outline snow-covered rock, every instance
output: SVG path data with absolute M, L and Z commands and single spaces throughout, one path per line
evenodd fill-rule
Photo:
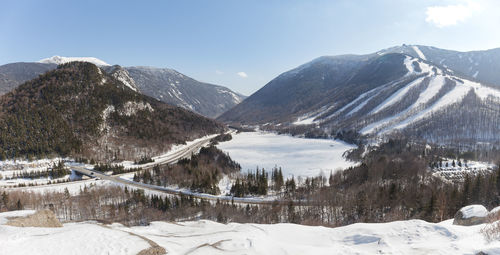
M 462 208 L 457 212 L 454 219 L 453 224 L 458 225 L 468 226 L 481 224 L 486 223 L 487 218 L 488 214 L 488 210 L 483 206 L 481 205 L 470 205 Z
M 130 76 L 127 70 L 120 66 L 116 65 L 111 68 L 110 71 L 111 76 L 112 76 L 121 82 L 126 86 L 134 91 L 136 91 L 137 93 L 138 89 L 137 86 L 135 82 Z

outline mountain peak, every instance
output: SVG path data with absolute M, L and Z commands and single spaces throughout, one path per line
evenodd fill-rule
M 37 62 L 42 63 L 56 64 L 58 65 L 74 61 L 89 62 L 99 66 L 110 66 L 109 64 L 104 61 L 94 57 L 69 57 L 55 56 L 51 56 L 53 57 L 43 59 Z

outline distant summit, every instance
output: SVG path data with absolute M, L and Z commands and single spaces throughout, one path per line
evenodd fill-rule
M 59 64 L 64 64 L 69 62 L 78 61 L 83 62 L 87 62 L 100 66 L 109 66 L 111 65 L 97 58 L 91 57 L 68 57 L 54 56 L 52 57 L 43 59 L 37 62 L 40 62 L 38 63 L 54 64 L 61 65 Z

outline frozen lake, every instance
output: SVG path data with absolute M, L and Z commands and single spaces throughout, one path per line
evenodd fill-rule
M 231 158 L 241 164 L 243 173 L 249 170 L 254 170 L 258 167 L 260 169 L 265 168 L 268 172 L 275 166 L 282 167 L 283 173 L 286 178 L 292 175 L 296 177 L 303 176 L 301 177 L 317 176 L 321 173 L 327 176 L 333 171 L 346 168 L 355 165 L 356 163 L 348 161 L 342 156 L 345 151 L 356 148 L 356 146 L 335 140 L 298 138 L 286 135 L 279 135 L 271 133 L 255 132 L 245 132 L 233 135 L 232 141 L 220 143 L 217 147 L 230 154 Z

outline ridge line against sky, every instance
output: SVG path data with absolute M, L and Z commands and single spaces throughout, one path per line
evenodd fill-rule
M 461 51 L 482 50 L 500 47 L 500 33 L 495 33 L 500 23 L 500 1 L 488 0 L 431 0 L 413 1 L 409 0 L 311 1 L 288 0 L 232 1 L 226 0 L 200 1 L 124 1 L 4 0 L 0 12 L 0 64 L 15 62 L 32 62 L 55 55 L 75 57 L 86 56 L 99 58 L 111 64 L 119 64 L 123 66 L 148 66 L 172 68 L 200 81 L 222 85 L 245 95 L 250 95 L 281 73 L 294 68 L 319 56 L 347 54 L 365 54 L 401 44 L 416 44 Z

